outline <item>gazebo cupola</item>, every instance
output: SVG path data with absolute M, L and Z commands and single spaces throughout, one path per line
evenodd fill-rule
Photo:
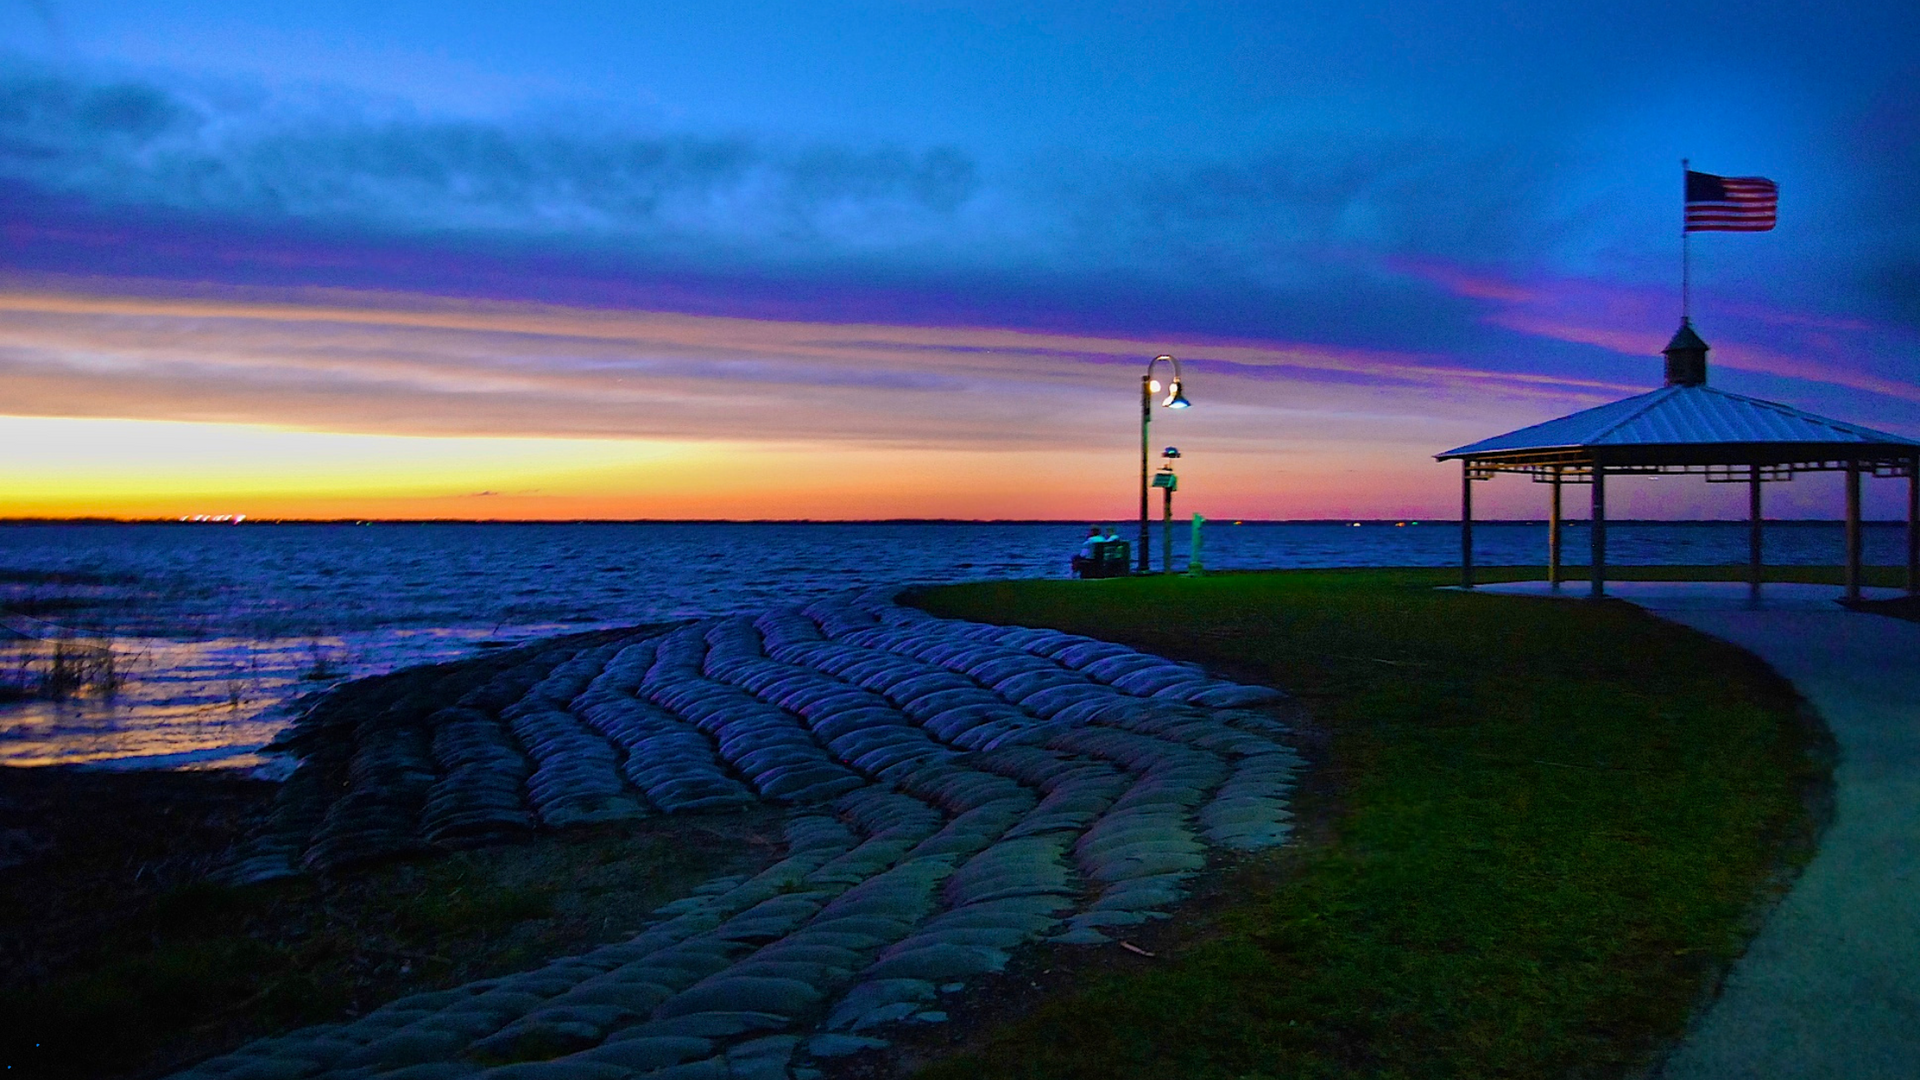
M 1680 327 L 1663 351 L 1666 358 L 1666 386 L 1701 386 L 1706 384 L 1708 346 L 1693 329 L 1689 319 L 1683 317 Z

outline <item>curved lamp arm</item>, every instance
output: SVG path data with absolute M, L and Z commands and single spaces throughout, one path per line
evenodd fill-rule
M 1152 377 L 1155 367 L 1162 362 L 1168 363 L 1173 369 L 1172 380 L 1166 388 L 1166 397 L 1158 403 L 1163 407 L 1181 409 L 1190 407 L 1191 403 L 1183 394 L 1183 384 L 1181 371 L 1178 359 L 1168 354 L 1161 354 L 1149 362 L 1146 375 L 1148 389 L 1150 393 L 1159 393 L 1162 388 L 1156 379 Z

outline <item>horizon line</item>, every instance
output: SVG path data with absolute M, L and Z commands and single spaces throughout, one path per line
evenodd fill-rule
M 0 517 L 0 526 L 100 524 L 133 525 L 396 525 L 400 524 L 493 525 L 879 525 L 928 524 L 1084 526 L 1090 522 L 1083 518 L 687 518 L 354 518 L 254 517 L 242 515 L 209 515 L 197 520 L 179 517 L 121 517 L 88 515 L 63 517 L 39 516 Z M 1226 525 L 1444 526 L 1459 527 L 1461 518 L 1375 518 L 1353 517 L 1278 519 L 1205 517 L 1204 524 Z M 1749 518 L 1607 518 L 1607 524 L 1694 526 L 1748 524 Z M 1844 518 L 1762 518 L 1764 525 L 1844 525 Z M 1546 525 L 1548 518 L 1474 518 L 1473 525 Z M 1905 518 L 1862 518 L 1862 525 L 1906 525 Z M 1563 518 L 1563 526 L 1589 526 L 1590 518 Z M 1136 523 L 1138 518 L 1114 518 L 1094 523 Z M 1174 524 L 1184 524 L 1192 519 L 1179 517 Z M 1154 517 L 1149 524 L 1159 526 L 1162 520 Z

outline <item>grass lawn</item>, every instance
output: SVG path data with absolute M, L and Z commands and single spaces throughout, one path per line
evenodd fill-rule
M 1298 801 L 1302 841 L 1288 851 L 1227 869 L 1219 901 L 1170 929 L 1177 947 L 1153 960 L 1118 964 L 973 1037 L 965 1054 L 925 1068 L 926 1078 L 1036 1077 L 1619 1076 L 1645 1069 L 1674 1041 L 1755 928 L 1757 916 L 1811 849 L 1831 779 L 1827 744 L 1787 685 L 1746 654 L 1613 601 L 1596 604 L 1435 591 L 1458 571 L 1373 570 L 979 584 L 932 589 L 912 599 L 937 615 L 1065 629 L 1120 641 L 1296 693 L 1310 715 L 1301 736 L 1315 767 Z M 1532 575 L 1483 569 L 1482 580 Z

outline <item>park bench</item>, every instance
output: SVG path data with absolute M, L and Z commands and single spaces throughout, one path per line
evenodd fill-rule
M 1127 541 L 1115 540 L 1093 544 L 1091 557 L 1074 556 L 1072 563 L 1076 576 L 1085 579 L 1129 576 L 1130 572 L 1130 546 Z

